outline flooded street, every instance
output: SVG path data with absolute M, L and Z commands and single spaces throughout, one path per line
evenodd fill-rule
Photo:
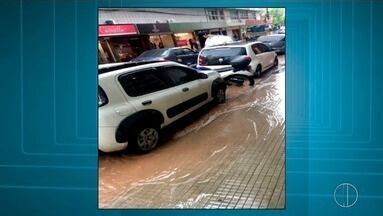
M 99 208 L 284 208 L 285 204 L 285 73 L 284 56 L 280 56 L 279 67 L 270 70 L 261 77 L 257 79 L 254 87 L 248 86 L 228 86 L 226 103 L 215 106 L 205 108 L 164 132 L 165 138 L 161 145 L 151 152 L 143 155 L 128 153 L 102 154 L 99 158 Z

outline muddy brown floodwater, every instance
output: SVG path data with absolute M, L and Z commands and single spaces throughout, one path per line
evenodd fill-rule
M 205 108 L 178 124 L 172 129 L 165 130 L 163 143 L 150 153 L 142 155 L 137 155 L 130 153 L 104 154 L 99 156 L 99 208 L 106 208 L 279 208 L 284 208 L 285 202 L 285 81 L 284 56 L 280 56 L 280 65 L 276 68 L 270 70 L 257 80 L 255 86 L 229 86 L 227 92 L 227 102 L 223 104 Z

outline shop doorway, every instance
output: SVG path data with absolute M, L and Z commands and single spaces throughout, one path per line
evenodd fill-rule
M 171 34 L 165 34 L 163 35 L 151 35 L 150 38 L 150 42 L 154 44 L 155 44 L 156 48 L 171 48 L 175 46 L 173 38 Z

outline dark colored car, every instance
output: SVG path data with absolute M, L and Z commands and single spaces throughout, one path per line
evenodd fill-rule
M 177 62 L 186 65 L 193 65 L 197 63 L 198 54 L 199 53 L 187 48 L 182 48 L 176 47 L 178 48 L 166 48 L 149 50 L 144 52 L 136 58 L 132 59 L 133 62 L 148 61 L 167 61 L 165 60 Z
M 274 51 L 279 54 L 284 54 L 285 52 L 285 34 L 272 34 L 274 35 L 260 36 L 257 40 L 267 45 Z

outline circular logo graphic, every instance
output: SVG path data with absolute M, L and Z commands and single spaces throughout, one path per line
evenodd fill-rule
M 357 201 L 358 197 L 358 192 L 355 186 L 349 183 L 342 183 L 335 188 L 334 193 L 334 201 L 340 206 L 344 208 L 348 208 L 353 206 Z

